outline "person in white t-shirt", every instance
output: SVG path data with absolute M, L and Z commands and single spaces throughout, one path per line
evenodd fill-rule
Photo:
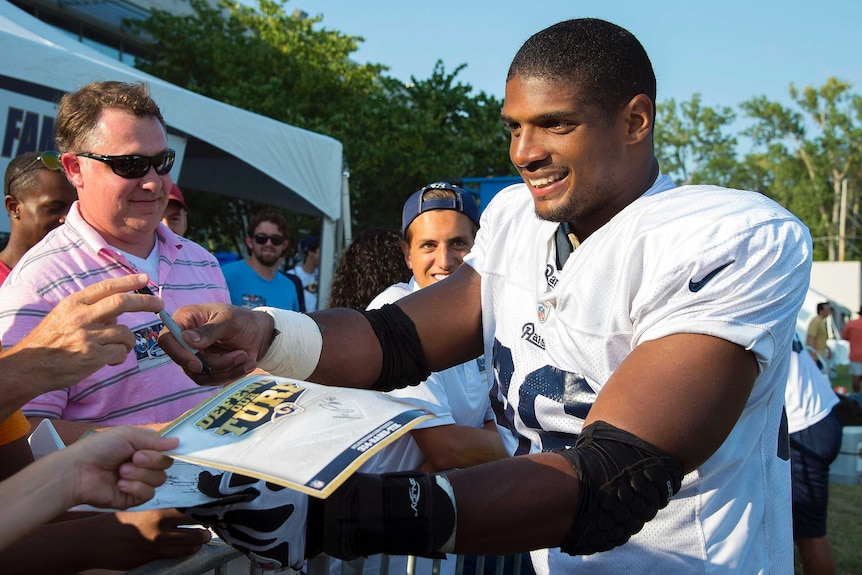
M 431 471 L 440 471 L 458 467 L 464 467 L 506 456 L 490 409 L 489 384 L 485 374 L 484 355 L 476 359 L 433 373 L 421 385 L 393 390 L 388 393 L 426 407 L 436 414 L 437 418 L 423 424 L 413 431 L 409 450 L 399 464 L 389 457 L 387 462 L 373 467 L 378 472 L 422 468 Z M 446 182 L 436 182 L 424 187 L 410 196 L 404 205 L 402 216 L 402 248 L 407 265 L 414 272 L 410 282 L 394 284 L 370 302 L 368 310 L 378 309 L 419 290 L 443 281 L 460 266 L 472 247 L 478 226 L 479 212 L 469 191 Z M 395 450 L 386 449 L 390 457 Z
M 389 394 L 430 410 L 438 417 L 420 424 L 407 435 L 387 446 L 360 468 L 362 472 L 377 473 L 421 469 L 432 472 L 467 467 L 507 456 L 495 423 L 489 400 L 490 387 L 485 372 L 484 355 L 476 359 L 433 373 L 421 384 L 391 391 Z M 479 221 L 479 211 L 469 191 L 446 182 L 436 182 L 424 187 L 410 196 L 403 206 L 401 247 L 408 267 L 414 272 L 409 282 L 393 284 L 371 301 L 367 309 L 377 309 L 445 279 L 460 266 L 473 245 Z M 375 575 L 380 572 L 379 555 L 364 559 L 364 574 Z M 406 557 L 392 556 L 390 560 L 390 573 L 400 573 L 406 570 Z M 431 573 L 432 560 L 417 557 L 415 573 Z M 454 558 L 441 562 L 440 573 L 453 573 L 455 568 Z M 335 561 L 333 571 L 337 573 L 340 562 Z
M 320 238 L 316 236 L 302 238 L 299 243 L 299 250 L 303 260 L 292 268 L 291 272 L 299 278 L 303 287 L 304 303 L 306 312 L 316 311 L 318 304 L 319 268 L 320 256 Z
M 802 352 L 804 347 L 799 339 L 794 339 L 785 394 L 785 409 L 787 414 L 791 462 L 791 486 L 793 506 L 793 536 L 805 575 L 835 573 L 835 565 L 831 547 L 827 536 L 826 527 L 829 487 L 829 469 L 839 452 L 842 440 L 842 426 L 832 408 L 840 402 L 828 379 L 817 366 L 810 354 Z

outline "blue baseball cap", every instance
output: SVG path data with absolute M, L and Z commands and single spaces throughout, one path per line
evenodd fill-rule
M 435 210 L 454 210 L 464 214 L 474 223 L 478 226 L 480 215 L 478 207 L 470 192 L 462 188 L 447 182 L 434 182 L 415 192 L 405 202 L 402 213 L 402 237 L 406 237 L 407 229 L 414 219 L 424 212 Z M 424 192 L 434 189 L 448 190 L 455 194 L 456 198 L 433 198 L 423 199 Z
M 305 256 L 309 251 L 313 251 L 319 249 L 320 240 L 318 236 L 309 236 L 301 239 L 299 243 L 299 251 Z

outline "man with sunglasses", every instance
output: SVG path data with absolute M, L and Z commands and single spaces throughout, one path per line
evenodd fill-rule
M 53 152 L 30 152 L 18 156 L 10 161 L 5 172 L 4 183 L 4 204 L 10 219 L 10 235 L 7 245 L 0 253 L 0 285 L 25 253 L 36 244 L 50 231 L 63 223 L 71 205 L 77 197 L 76 190 L 66 177 L 61 168 L 58 155 Z
M 232 304 L 251 309 L 262 306 L 266 306 L 295 311 L 303 311 L 299 303 L 303 293 L 286 274 L 279 272 L 279 266 L 289 246 L 287 221 L 283 215 L 273 210 L 264 210 L 253 217 L 249 222 L 245 241 L 250 258 L 224 265 L 223 271 L 230 294 Z
M 63 298 L 101 280 L 146 272 L 150 289 L 162 298 L 168 314 L 186 304 L 230 300 L 218 261 L 202 247 L 171 232 L 160 220 L 169 198 L 174 151 L 169 148 L 163 116 L 144 85 L 108 81 L 92 83 L 62 97 L 57 112 L 57 142 L 60 164 L 77 191 L 79 200 L 71 206 L 65 224 L 48 233 L 42 241 L 25 254 L 0 290 L 0 342 L 9 347 L 22 340 Z M 22 408 L 34 425 L 44 418 L 51 419 L 66 444 L 72 442 L 88 429 L 120 425 L 159 425 L 171 421 L 213 393 L 198 386 L 158 348 L 145 351 L 130 350 L 121 361 L 103 367 L 69 388 L 40 394 Z M 18 545 L 16 559 L 30 555 L 30 573 L 41 572 L 31 562 L 40 562 L 42 572 L 63 573 L 65 568 L 100 568 L 128 569 L 160 557 L 193 554 L 210 538 L 206 530 L 179 528 L 190 520 L 173 510 L 155 512 L 108 514 L 95 520 L 86 533 L 100 541 L 98 553 L 71 537 L 59 536 L 42 542 L 26 541 Z M 117 323 L 143 335 L 162 330 L 162 322 L 152 311 L 120 314 Z M 26 546 L 38 544 L 62 549 L 63 564 L 41 565 L 51 559 Z

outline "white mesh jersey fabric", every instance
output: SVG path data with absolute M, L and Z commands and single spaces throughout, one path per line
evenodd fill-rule
M 790 530 L 789 462 L 776 456 L 788 357 L 795 318 L 808 284 L 811 242 L 807 229 L 790 213 L 760 194 L 708 186 L 674 187 L 668 178 L 660 176 L 651 189 L 581 243 L 560 271 L 555 269 L 554 236 L 557 224 L 526 215 L 534 212 L 530 193 L 522 183 L 502 191 L 485 210 L 476 243 L 466 260 L 482 277 L 485 354 L 498 398 L 498 421 L 511 453 L 540 452 L 575 443 L 586 414 L 606 380 L 639 343 L 678 333 L 706 334 L 730 340 L 754 352 L 761 371 L 742 416 L 724 444 L 702 467 L 687 476 L 673 502 L 628 543 L 610 552 L 574 558 L 555 551 L 537 553 L 537 571 L 592 573 L 658 572 L 709 573 L 792 573 L 793 557 Z

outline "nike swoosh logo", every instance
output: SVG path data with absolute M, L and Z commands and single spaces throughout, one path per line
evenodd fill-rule
M 724 269 L 736 261 L 733 260 L 713 270 L 706 275 L 698 281 L 690 280 L 688 286 L 690 291 L 695 293 L 699 291 L 711 280 L 719 273 Z

